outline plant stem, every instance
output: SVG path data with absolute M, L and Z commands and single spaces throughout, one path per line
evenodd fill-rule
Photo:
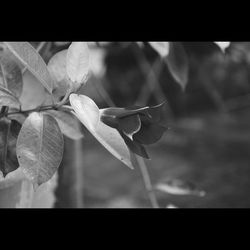
M 84 203 L 83 196 L 84 198 L 83 191 L 83 170 L 82 153 L 83 151 L 82 140 L 77 140 L 73 142 L 74 151 L 73 149 L 74 155 L 74 159 L 73 163 L 75 176 L 75 184 L 76 202 L 76 207 L 79 208 L 84 208 Z
M 39 112 L 44 111 L 57 109 L 53 106 L 49 105 L 48 106 L 38 107 L 33 109 L 27 110 L 22 111 L 24 110 L 22 110 L 11 112 L 7 114 L 6 115 L 8 116 L 18 114 L 28 114 L 32 112 Z
M 62 105 L 63 106 L 52 105 L 48 105 L 46 106 L 38 107 L 33 109 L 27 110 L 23 110 L 25 111 L 21 110 L 12 112 L 6 114 L 5 116 L 9 116 L 17 114 L 28 114 L 34 112 L 39 112 L 51 110 L 69 111 L 73 110 L 72 109 L 70 106 Z
M 136 155 L 136 159 L 138 163 L 143 179 L 146 191 L 147 191 L 148 197 L 151 204 L 153 208 L 160 208 L 156 197 L 154 191 L 151 181 L 149 173 L 146 165 L 144 159 Z

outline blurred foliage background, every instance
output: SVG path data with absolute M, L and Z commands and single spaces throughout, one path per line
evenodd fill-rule
M 250 118 L 250 42 L 232 42 L 224 55 L 214 42 L 182 42 L 188 57 L 189 67 L 189 80 L 184 92 L 171 75 L 167 66 L 153 49 L 146 42 L 141 49 L 136 43 L 122 42 L 114 42 L 103 45 L 91 46 L 93 73 L 86 86 L 82 88 L 80 92 L 93 98 L 100 107 L 117 106 L 123 107 L 135 105 L 155 105 L 167 99 L 169 123 L 170 129 L 156 145 L 149 147 L 149 152 L 153 160 L 147 161 L 148 169 L 154 185 L 168 178 L 178 179 L 187 182 L 191 182 L 207 194 L 203 197 L 192 195 L 173 195 L 157 191 L 155 193 L 161 207 L 179 207 L 183 208 L 198 207 L 250 207 L 250 197 L 247 192 L 250 188 Z M 66 138 L 66 142 L 64 159 L 59 171 L 59 183 L 56 193 L 57 201 L 55 206 L 60 208 L 77 207 L 126 208 L 150 207 L 139 169 L 132 171 L 110 155 L 83 127 L 85 137 L 82 141 L 74 142 Z M 42 55 L 46 62 L 57 52 L 68 47 L 67 43 L 48 42 L 41 51 Z

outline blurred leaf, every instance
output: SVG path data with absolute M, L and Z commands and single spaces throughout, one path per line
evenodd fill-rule
M 55 42 L 53 43 L 57 46 L 64 46 L 69 44 L 71 42 L 61 42 L 57 41 L 59 42 Z
M 3 106 L 8 106 L 18 108 L 20 107 L 20 103 L 18 99 L 7 89 L 3 87 L 0 84 L 0 107 Z
M 10 173 L 10 172 L 15 171 L 18 167 L 19 165 L 17 160 L 16 151 L 16 144 L 17 138 L 21 128 L 21 126 L 17 121 L 4 118 L 0 120 L 0 169 L 2 172 L 4 177 Z
M 126 165 L 133 169 L 133 165 L 131 161 L 131 155 L 129 150 L 126 144 L 121 136 L 117 130 L 108 126 L 101 121 L 100 120 L 100 113 L 99 109 L 92 99 L 86 96 L 82 95 L 70 94 L 70 102 L 75 112 L 74 113 L 83 124 L 98 141 L 112 154 Z
M 189 67 L 187 55 L 181 43 L 179 42 L 170 42 L 170 49 L 169 54 L 166 58 L 166 62 L 168 66 L 169 70 L 171 74 L 175 80 L 181 87 L 184 90 L 187 84 L 188 80 Z
M 149 42 L 149 43 L 154 50 L 163 58 L 166 58 L 164 57 L 168 56 L 169 52 L 169 42 Z
M 23 87 L 23 83 L 22 74 L 21 70 L 18 64 L 10 57 L 9 53 L 4 52 L 1 56 L 0 61 L 1 65 L 0 70 L 0 85 L 7 88 L 8 90 L 14 94 L 17 98 L 21 95 Z
M 201 196 L 201 197 L 205 195 L 205 192 L 200 190 L 192 183 L 184 181 L 177 179 L 168 179 L 163 182 L 156 185 L 156 190 L 166 193 L 174 195 L 190 195 Z
M 25 175 L 29 180 L 33 182 L 34 186 L 39 186 L 44 183 L 50 180 L 53 176 L 57 170 L 61 162 L 63 155 L 64 146 L 63 136 L 58 125 L 56 120 L 52 116 L 45 114 L 38 113 L 34 112 L 28 116 L 23 125 L 17 140 L 17 155 L 20 166 Z
M 223 53 L 225 53 L 225 50 L 230 46 L 230 42 L 213 42 L 219 46 Z
M 53 87 L 53 81 L 51 77 L 47 68 L 47 66 L 42 58 L 38 52 L 27 42 L 4 42 L 12 53 L 26 66 L 28 70 L 34 74 L 48 91 L 50 93 L 52 93 Z
M 103 48 L 97 47 L 90 49 L 90 66 L 89 66 L 91 71 L 94 76 L 100 79 L 101 78 L 105 75 L 106 71 L 106 66 L 104 60 L 106 55 L 106 51 Z
M 72 82 L 74 86 L 74 91 L 77 91 L 81 86 L 81 85 L 86 83 L 88 78 L 89 73 L 90 61 L 89 51 L 87 42 L 72 42 L 72 43 L 69 48 L 67 53 L 66 66 L 66 71 L 69 78 Z
M 57 121 L 62 133 L 68 137 L 74 140 L 78 140 L 83 138 L 84 137 L 82 132 L 81 131 L 80 123 L 76 117 L 70 113 L 61 111 L 50 110 L 43 113 L 47 113 L 53 116 Z
M 66 68 L 66 63 L 67 51 L 69 50 L 63 50 L 54 55 L 50 60 L 48 64 L 48 69 L 51 75 L 54 80 L 55 84 L 53 91 L 53 95 L 56 97 L 60 97 L 64 96 L 72 84 L 67 75 Z
M 144 43 L 140 41 L 135 42 L 137 43 L 137 44 L 141 49 L 144 48 Z

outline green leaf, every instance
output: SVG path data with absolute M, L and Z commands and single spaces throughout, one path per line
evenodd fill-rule
M 11 107 L 18 108 L 20 107 L 20 103 L 18 99 L 7 89 L 3 87 L 0 84 L 0 107 L 3 106 L 7 106 Z
M 71 105 L 75 112 L 74 113 L 77 117 L 82 123 L 99 142 L 112 154 L 126 165 L 132 169 L 133 167 L 130 151 L 127 146 L 120 134 L 116 129 L 110 127 L 103 123 L 100 119 L 100 112 L 98 107 L 93 100 L 86 96 L 82 95 L 70 94 L 70 101 Z
M 64 146 L 63 136 L 58 125 L 56 121 L 52 116 L 35 112 L 28 116 L 23 125 L 17 140 L 17 155 L 20 167 L 27 178 L 35 185 L 39 186 L 44 183 L 50 180 L 53 176 L 57 170 L 61 162 L 63 156 L 63 152 Z
M 4 177 L 11 172 L 15 171 L 19 166 L 17 159 L 16 152 L 16 144 L 17 138 L 21 128 L 21 126 L 17 121 L 4 118 L 0 120 L 0 169 L 2 172 Z
M 78 90 L 81 86 L 81 85 L 86 83 L 88 78 L 89 73 L 90 61 L 89 51 L 87 42 L 72 42 L 72 43 L 69 48 L 67 53 L 66 64 L 66 71 L 69 78 L 72 82 L 74 86 L 74 91 Z
M 53 95 L 56 97 L 60 97 L 64 96 L 72 84 L 72 83 L 68 77 L 67 75 L 66 68 L 66 59 L 68 50 L 64 50 L 55 54 L 50 60 L 48 64 L 48 69 L 51 75 L 54 80 L 55 84 L 53 91 Z
M 187 55 L 181 43 L 179 42 L 170 42 L 170 49 L 169 54 L 166 58 L 166 62 L 168 66 L 169 70 L 171 74 L 175 80 L 181 87 L 184 90 L 187 84 L 188 80 L 189 67 Z
M 53 81 L 47 68 L 47 65 L 37 51 L 27 42 L 4 42 L 5 44 L 8 48 L 23 65 L 33 74 L 37 77 L 37 78 L 48 91 L 50 93 L 52 93 L 53 87 Z
M 22 74 L 21 70 L 18 64 L 11 58 L 10 53 L 9 53 L 4 52 L 1 56 L 0 61 L 0 84 L 14 94 L 17 98 L 21 95 L 23 87 L 23 83 Z
M 45 112 L 45 113 L 52 115 L 57 121 L 62 133 L 69 138 L 74 140 L 78 140 L 83 138 L 84 137 L 82 132 L 81 131 L 81 124 L 75 116 L 68 112 L 58 111 L 53 110 L 50 110 Z

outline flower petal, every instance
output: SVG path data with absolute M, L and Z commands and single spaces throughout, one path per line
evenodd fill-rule
M 132 140 L 128 137 L 122 133 L 120 133 L 120 134 L 124 140 L 126 144 L 132 152 L 144 158 L 149 159 L 150 159 L 150 158 L 146 150 L 143 145 L 141 145 L 137 142 Z
M 136 133 L 141 129 L 141 123 L 140 116 L 138 115 L 134 115 L 136 116 L 131 116 L 120 119 L 119 120 L 119 129 L 121 129 L 132 141 L 132 136 Z
M 141 128 L 139 132 L 133 135 L 133 139 L 139 143 L 141 144 L 148 145 L 153 144 L 160 140 L 167 128 L 164 127 L 155 123 L 151 123 L 144 118 L 142 118 L 142 124 Z

